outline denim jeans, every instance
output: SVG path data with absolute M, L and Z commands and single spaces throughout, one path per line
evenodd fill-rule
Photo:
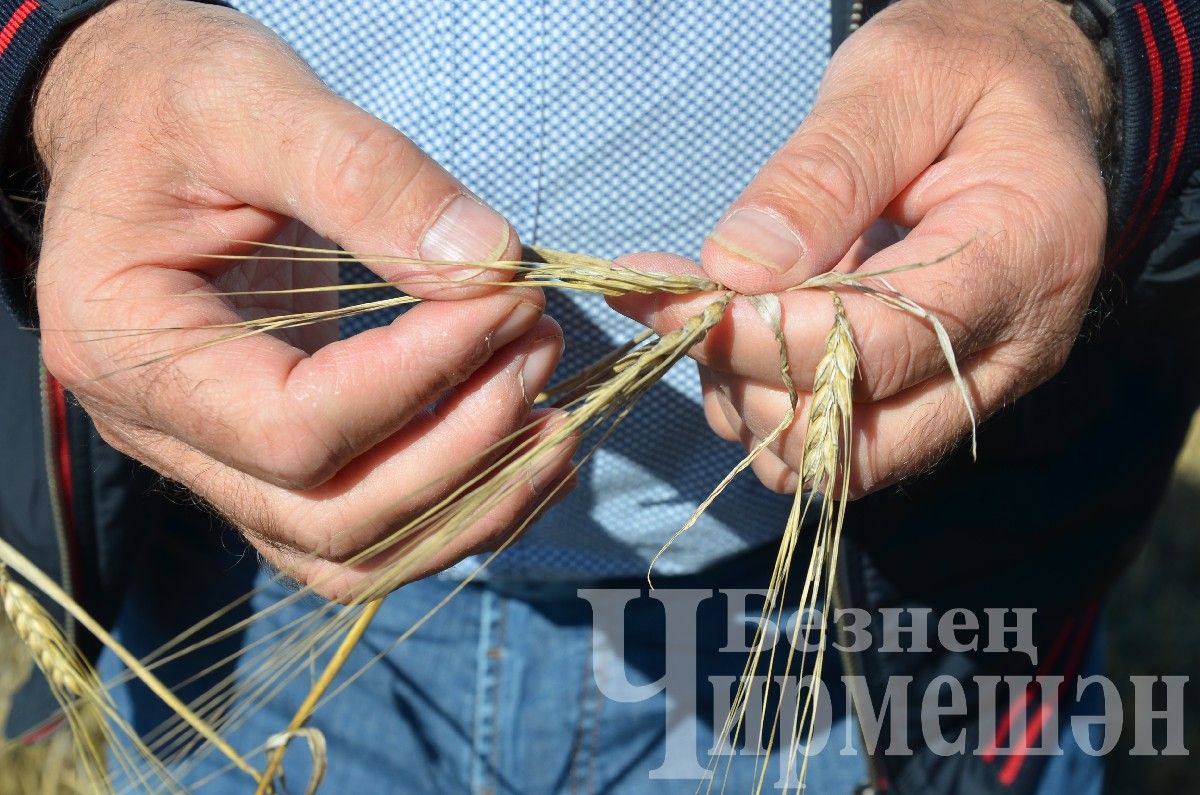
M 455 584 L 435 577 L 409 585 L 391 595 L 347 664 L 344 675 L 356 671 L 380 652 L 383 657 L 316 713 L 311 721 L 327 738 L 329 767 L 321 793 L 471 793 L 475 794 L 604 793 L 638 795 L 697 792 L 733 683 L 742 672 L 745 654 L 727 649 L 728 594 L 763 587 L 771 552 L 750 554 L 716 572 L 657 582 L 653 598 L 632 582 L 576 593 L 576 586 L 493 583 L 467 586 L 404 643 L 388 650 L 395 640 L 451 591 Z M 156 567 L 144 567 L 121 620 L 120 634 L 136 652 L 145 652 L 226 600 L 253 577 L 266 589 L 229 622 L 274 603 L 289 592 L 243 561 L 231 568 L 228 552 L 199 549 L 155 552 Z M 836 652 L 825 656 L 830 710 L 806 775 L 809 793 L 855 794 L 868 778 L 857 725 L 848 715 Z M 286 725 L 318 670 L 316 662 L 229 735 L 237 749 L 255 748 Z M 1038 794 L 1100 793 L 1101 762 L 1078 751 L 1064 722 L 1064 756 L 1051 759 Z M 256 623 L 245 633 L 163 672 L 168 681 L 178 680 L 227 654 L 235 645 L 253 643 L 319 604 L 306 598 Z M 782 780 L 787 762 L 777 750 L 767 758 L 747 752 L 717 759 L 716 792 L 724 775 L 726 792 L 751 792 L 761 764 L 766 763 L 766 791 Z M 211 752 L 185 769 L 184 783 L 203 793 L 247 793 L 250 780 Z M 127 688 L 121 704 L 139 730 L 148 731 L 166 716 L 160 704 L 139 688 Z M 296 739 L 288 750 L 286 769 L 290 792 L 302 792 L 310 770 L 304 742 Z M 166 598 L 170 592 L 197 594 L 186 603 Z M 205 684 L 196 681 L 183 695 L 194 698 Z M 169 547 L 190 543 L 183 536 L 166 540 Z

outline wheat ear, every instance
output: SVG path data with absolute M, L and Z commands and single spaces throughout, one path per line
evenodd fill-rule
M 53 618 L 24 586 L 12 578 L 6 565 L 0 561 L 0 600 L 13 632 L 26 648 L 60 706 L 75 750 L 76 761 L 88 786 L 95 792 L 113 792 L 110 776 L 106 774 L 105 740 L 109 741 L 111 759 L 128 778 L 130 788 L 139 785 L 145 790 L 183 792 L 165 768 L 157 763 L 117 711 L 93 668 L 71 643 Z M 129 740 L 157 778 L 157 783 L 153 783 L 137 769 L 129 755 L 119 744 L 122 738 Z
M 764 658 L 768 626 L 783 626 L 783 601 L 805 518 L 816 503 L 814 495 L 822 494 L 813 548 L 799 600 L 800 615 L 813 608 L 832 590 L 849 481 L 850 435 L 853 409 L 852 392 L 858 357 L 851 328 L 840 297 L 831 291 L 834 310 L 833 324 L 825 340 L 823 355 L 817 365 L 806 424 L 800 478 L 767 588 L 762 613 L 740 682 L 718 740 L 718 747 L 735 748 L 742 735 L 754 676 Z M 790 733 L 785 782 L 790 781 L 801 735 L 811 737 L 816 723 L 815 685 L 811 686 L 802 708 L 798 699 Z M 783 681 L 787 683 L 803 623 L 796 621 L 784 666 Z M 825 631 L 823 623 L 811 675 L 818 682 L 823 668 Z M 765 746 L 768 755 L 775 742 L 783 705 L 782 697 Z M 775 333 L 781 347 L 781 375 L 786 383 L 791 382 L 781 330 Z M 780 325 L 770 305 L 755 307 L 774 330 Z M 775 668 L 775 643 L 766 656 L 767 683 L 772 681 Z M 763 761 L 757 768 L 755 792 L 762 792 L 768 767 Z M 756 737 L 763 738 L 767 711 L 762 709 Z M 807 753 L 798 778 L 801 791 L 807 772 Z M 806 654 L 802 652 L 798 665 L 802 676 Z M 805 627 L 803 641 L 807 650 L 810 627 Z M 716 776 L 710 778 L 706 790 L 711 792 Z M 794 410 L 788 412 L 788 423 Z
M 251 776 L 257 784 L 259 773 L 205 722 L 198 717 L 130 652 L 114 638 L 78 603 L 16 548 L 0 538 L 0 561 L 16 571 L 70 614 L 119 658 L 151 691 L 199 734 L 209 741 L 239 769 Z M 29 603 L 18 598 L 17 607 L 27 607 Z M 73 684 L 79 685 L 78 680 L 72 680 Z M 7 590 L 11 592 L 11 579 Z
M 88 673 L 81 665 L 70 644 L 41 604 L 20 584 L 11 578 L 5 565 L 0 564 L 0 597 L 6 614 L 20 639 L 30 651 L 38 667 L 52 684 L 67 693 L 77 697 L 86 695 L 96 684 L 87 682 Z

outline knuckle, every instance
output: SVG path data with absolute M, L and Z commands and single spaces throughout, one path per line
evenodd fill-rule
M 910 61 L 913 53 L 930 46 L 931 42 L 939 42 L 952 34 L 944 28 L 944 15 L 918 11 L 903 6 L 899 9 L 889 9 L 888 13 L 874 17 L 868 32 L 856 42 L 858 54 L 894 67 L 897 62 L 897 54 L 905 55 L 904 61 Z
M 325 457 L 306 449 L 291 446 L 291 450 L 285 450 L 283 454 L 265 463 L 265 479 L 277 486 L 293 491 L 306 491 L 320 486 L 336 473 L 337 467 Z
M 863 214 L 863 207 L 870 202 L 870 182 L 861 157 L 852 151 L 848 145 L 827 134 L 806 137 L 803 146 L 781 156 L 775 164 L 779 170 L 779 176 L 789 189 L 781 185 L 775 190 L 784 201 L 793 202 L 801 199 L 832 219 L 844 222 L 848 218 L 857 218 Z
M 293 491 L 305 491 L 321 485 L 331 478 L 339 470 L 342 456 L 341 450 L 310 429 L 296 427 L 295 420 L 284 420 L 264 423 L 258 434 L 258 441 L 245 449 L 262 451 L 255 463 L 261 477 L 273 485 Z
M 493 353 L 491 335 L 484 335 L 474 338 L 461 339 L 453 350 L 453 356 L 433 357 L 428 360 L 428 365 L 432 370 L 443 392 L 451 390 L 464 382 L 482 365 L 489 360 Z
M 919 342 L 907 323 L 902 326 L 903 332 L 897 339 L 896 327 L 887 321 L 881 322 L 876 313 L 861 313 L 856 319 L 854 334 L 861 354 L 860 371 L 864 376 L 857 391 L 859 398 L 870 401 L 882 400 L 901 392 L 918 374 L 915 347 Z
M 434 406 L 434 414 L 438 417 L 441 430 L 450 435 L 467 441 L 462 452 L 469 457 L 479 456 L 488 459 L 497 452 L 500 445 L 513 434 L 520 430 L 528 413 L 528 405 L 521 390 L 514 384 L 514 388 L 501 395 L 493 396 L 487 405 L 479 411 L 445 411 L 442 405 Z
M 42 362 L 50 374 L 68 389 L 84 386 L 92 374 L 91 368 L 86 360 L 87 345 L 79 342 L 79 335 L 69 330 L 75 325 L 67 306 L 71 299 L 60 290 L 40 283 L 37 290 L 38 310 L 42 325 L 40 334 Z M 47 268 L 43 266 L 40 270 L 39 279 L 46 273 Z
M 48 372 L 64 386 L 69 389 L 79 384 L 84 378 L 83 368 L 75 349 L 61 332 L 51 334 L 43 334 L 42 355 L 43 362 Z
M 338 129 L 327 137 L 318 156 L 317 171 L 318 189 L 328 197 L 330 206 L 343 208 L 343 216 L 336 231 L 343 235 L 360 226 L 377 212 L 386 208 L 397 200 L 417 178 L 426 159 L 414 156 L 415 147 L 399 133 L 373 120 L 354 121 L 352 129 Z
M 450 391 L 464 382 L 492 357 L 493 352 L 492 334 L 485 330 L 469 331 L 464 329 L 423 340 L 420 344 L 397 350 L 397 370 L 408 375 L 406 388 L 402 390 L 402 399 L 414 409 L 421 408 L 418 404 Z

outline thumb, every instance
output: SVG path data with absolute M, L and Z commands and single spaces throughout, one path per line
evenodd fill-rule
M 770 158 L 708 236 L 701 251 L 701 265 L 711 278 L 743 294 L 782 290 L 830 269 L 907 184 L 929 166 L 953 137 L 976 98 L 971 79 L 943 67 L 922 68 L 904 34 L 869 24 L 849 40 L 831 61 L 812 111 L 790 140 Z
M 459 262 L 483 262 L 519 258 L 520 242 L 508 222 L 464 187 L 403 134 L 312 81 L 304 81 L 304 90 L 271 97 L 270 113 L 254 107 L 260 100 L 242 105 L 237 125 L 222 125 L 226 140 L 208 147 L 216 185 L 245 203 L 296 218 L 324 237 L 360 256 L 374 255 Z M 405 283 L 410 292 L 421 296 L 421 281 L 473 278 L 488 282 L 502 277 L 502 273 L 375 261 L 366 264 L 384 279 Z

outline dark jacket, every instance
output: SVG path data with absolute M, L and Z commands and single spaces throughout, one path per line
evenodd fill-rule
M 875 648 L 849 655 L 844 664 L 865 677 L 876 705 L 893 676 L 913 676 L 908 714 L 919 715 L 923 684 L 939 676 L 1062 674 L 1069 682 L 1078 672 L 1105 591 L 1138 549 L 1142 528 L 1161 495 L 1197 400 L 1195 309 L 1200 288 L 1200 109 L 1189 48 L 1200 43 L 1200 0 L 1152 0 L 1115 4 L 1101 1 L 1077 3 L 1076 16 L 1107 56 L 1119 89 L 1118 142 L 1110 196 L 1110 267 L 1082 336 L 1062 373 L 981 427 L 978 463 L 961 451 L 928 475 L 850 505 L 837 602 L 879 614 L 884 608 L 928 608 L 931 626 L 950 608 L 1036 608 L 1037 665 L 1027 655 L 944 651 L 885 653 Z M 89 419 L 40 365 L 37 334 L 18 326 L 34 324 L 28 266 L 36 251 L 36 223 L 3 200 L 0 272 L 10 315 L 0 320 L 0 436 L 5 474 L 0 479 L 0 534 L 17 544 L 101 620 L 111 623 L 121 602 L 126 569 L 147 537 L 199 510 L 170 497 L 156 475 L 112 450 L 97 435 Z M 1022 751 L 1030 738 L 1004 735 L 1005 716 L 997 715 L 997 743 L 1011 754 L 938 756 L 925 748 L 918 720 L 907 725 L 909 756 L 878 756 L 873 764 L 876 789 L 902 793 L 1016 793 L 1033 791 L 1046 758 Z M 8 186 L 30 187 L 27 107 L 31 81 L 62 29 L 100 3 L 1 1 L 9 41 L 0 36 L 0 131 L 6 135 L 3 179 Z M 9 732 L 28 730 L 46 713 L 48 693 L 36 683 L 25 690 L 10 720 Z M 885 3 L 833 0 L 835 43 Z M 963 721 L 969 748 L 988 746 L 973 715 Z M 1044 696 L 1036 692 L 1022 706 L 1035 722 Z M 1052 705 L 1073 691 L 1071 684 L 1044 697 Z M 75 636 L 87 651 L 97 650 L 89 638 Z M 890 742 L 886 720 L 880 748 Z

